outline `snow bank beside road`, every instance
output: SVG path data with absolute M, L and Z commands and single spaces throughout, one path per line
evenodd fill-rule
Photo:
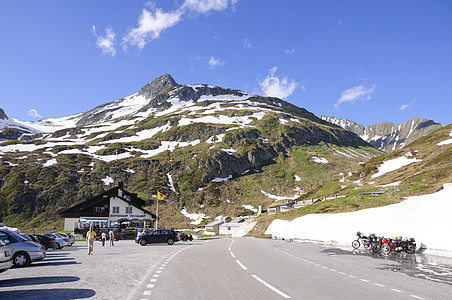
M 311 240 L 329 242 L 335 242 L 341 244 L 350 244 L 356 237 L 356 232 L 360 231 L 366 234 L 373 233 L 387 237 L 398 236 L 415 237 L 417 245 L 432 250 L 452 251 L 452 241 L 450 237 L 452 225 L 450 214 L 452 210 L 452 187 L 450 186 L 440 191 L 432 194 L 411 197 L 399 203 L 382 207 L 361 210 L 356 212 L 333 214 L 313 214 L 300 217 L 291 221 L 279 220 L 274 220 L 267 229 L 266 233 L 278 238 Z

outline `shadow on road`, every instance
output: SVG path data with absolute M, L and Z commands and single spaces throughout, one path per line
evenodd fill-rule
M 0 283 L 0 287 L 9 287 L 27 285 L 33 285 L 50 284 L 57 283 L 72 282 L 80 280 L 80 278 L 75 276 L 52 276 L 48 277 L 33 277 L 21 278 L 9 279 L 1 280 Z M 1 297 L 2 293 L 0 293 L 0 299 L 4 299 Z
M 0 292 L 0 299 L 15 299 L 31 299 L 35 300 L 46 299 L 57 299 L 62 300 L 77 299 L 81 299 L 93 297 L 96 294 L 94 290 L 88 289 L 30 289 L 26 290 L 21 290 Z

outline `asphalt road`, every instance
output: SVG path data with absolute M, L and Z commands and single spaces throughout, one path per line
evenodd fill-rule
M 214 237 L 190 242 L 179 242 L 171 246 L 165 244 L 140 246 L 131 241 L 118 241 L 113 248 L 96 242 L 93 255 L 88 257 L 85 242 L 77 242 L 74 246 L 48 252 L 47 258 L 26 268 L 14 268 L 0 274 L 0 299 L 182 299 L 354 299 L 362 297 L 369 299 L 395 298 L 400 299 L 451 299 L 452 289 L 452 265 L 450 260 L 439 258 L 433 261 L 424 255 L 398 255 L 387 258 L 365 252 L 334 248 L 327 245 L 247 238 Z
M 153 270 L 129 299 L 361 299 L 451 299 L 452 267 L 444 267 L 449 273 L 444 275 L 440 283 L 419 275 L 432 274 L 432 269 L 424 262 L 420 263 L 411 260 L 416 256 L 399 255 L 386 258 L 364 252 L 339 249 L 323 245 L 293 243 L 281 241 L 246 238 L 231 239 L 222 237 L 205 241 L 201 247 L 193 245 L 170 257 Z M 423 265 L 424 270 L 418 269 L 419 264 Z

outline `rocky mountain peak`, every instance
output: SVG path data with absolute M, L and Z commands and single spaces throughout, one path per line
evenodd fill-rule
M 414 118 L 400 124 L 394 124 L 389 122 L 379 123 L 372 125 L 368 125 L 365 127 L 355 122 L 345 119 L 341 119 L 333 117 L 321 116 L 322 119 L 339 126 L 347 130 L 355 133 L 375 147 L 381 150 L 389 153 L 402 148 L 407 144 L 444 126 L 432 120 L 428 120 L 423 118 Z
M 141 88 L 138 94 L 143 96 L 147 99 L 152 99 L 157 95 L 164 90 L 168 90 L 178 85 L 175 80 L 174 80 L 170 74 L 165 74 L 155 79 Z
M 8 118 L 4 111 L 2 111 L 4 110 L 0 108 L 0 119 L 7 120 L 5 119 L 9 119 Z

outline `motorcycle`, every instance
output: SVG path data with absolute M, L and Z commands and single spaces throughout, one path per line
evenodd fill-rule
M 387 255 L 388 254 L 392 251 L 398 252 L 402 252 L 403 251 L 409 254 L 413 254 L 415 251 L 416 247 L 416 243 L 414 238 L 407 239 L 407 238 L 402 239 L 401 237 L 398 238 L 396 237 L 392 239 L 388 239 L 384 238 L 382 241 L 383 247 L 382 245 L 383 253 Z
M 360 232 L 358 231 L 356 234 L 358 238 L 352 242 L 352 246 L 354 249 L 358 249 L 362 243 L 366 250 L 370 250 L 372 247 L 371 239 L 367 236 L 365 236 Z

